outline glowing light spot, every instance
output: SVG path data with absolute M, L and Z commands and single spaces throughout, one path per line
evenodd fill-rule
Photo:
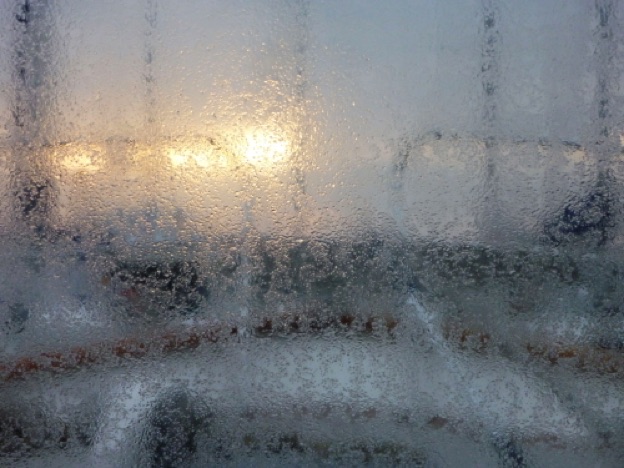
M 257 166 L 270 166 L 283 161 L 287 158 L 290 148 L 289 142 L 284 138 L 276 134 L 259 131 L 255 131 L 246 133 L 244 147 L 242 152 L 245 162 Z
M 73 173 L 94 173 L 98 171 L 102 168 L 102 156 L 104 149 L 100 145 L 94 144 L 87 144 L 71 143 L 55 148 L 53 154 L 53 158 L 60 163 L 63 168 Z
M 167 156 L 169 160 L 174 167 L 194 165 L 201 168 L 219 167 L 223 167 L 227 165 L 228 159 L 226 155 L 210 141 L 192 141 L 188 142 L 174 143 L 165 150 Z

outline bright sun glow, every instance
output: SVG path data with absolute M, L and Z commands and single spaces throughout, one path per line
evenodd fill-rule
M 205 168 L 218 167 L 223 168 L 228 167 L 233 168 L 238 167 L 241 163 L 250 165 L 260 169 L 270 169 L 287 158 L 290 148 L 289 142 L 277 133 L 273 133 L 262 130 L 249 130 L 242 134 L 227 133 L 219 140 L 219 145 L 212 140 L 198 140 L 174 142 L 167 146 L 165 153 L 173 167 L 193 167 Z
M 292 150 L 290 142 L 282 133 L 261 129 L 248 129 L 240 132 L 225 132 L 217 138 L 190 138 L 170 139 L 151 145 L 136 144 L 132 142 L 125 146 L 110 146 L 104 143 L 100 144 L 68 143 L 52 148 L 52 157 L 64 170 L 74 174 L 93 174 L 103 169 L 107 160 L 117 154 L 124 155 L 142 166 L 151 160 L 158 161 L 159 155 L 164 156 L 172 168 L 205 169 L 232 170 L 249 165 L 259 170 L 274 170 L 288 158 Z
M 223 151 L 216 147 L 208 141 L 198 142 L 196 141 L 185 144 L 175 144 L 166 149 L 166 153 L 172 165 L 175 167 L 191 165 L 195 165 L 200 168 L 219 167 L 223 167 L 227 165 L 227 158 Z
M 289 150 L 289 145 L 288 141 L 275 134 L 259 131 L 251 131 L 246 133 L 245 138 L 245 142 L 242 154 L 246 162 L 255 166 L 270 166 L 283 161 L 287 158 Z
M 53 157 L 61 164 L 63 168 L 73 173 L 94 173 L 100 170 L 102 166 L 102 154 L 105 150 L 101 145 L 95 144 L 85 144 L 71 143 L 55 148 Z

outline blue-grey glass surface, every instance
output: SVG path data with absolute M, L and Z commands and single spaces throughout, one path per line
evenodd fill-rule
M 619 467 L 624 465 L 624 203 L 624 2 L 613 0 L 340 0 L 0 0 L 0 466 L 394 466 Z

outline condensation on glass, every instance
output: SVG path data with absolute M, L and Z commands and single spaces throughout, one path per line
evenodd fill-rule
M 624 465 L 624 315 L 622 206 L 624 99 L 624 3 L 614 0 L 449 1 L 169 0 L 5 0 L 0 11 L 0 464 L 22 466 L 252 466 L 337 465 L 618 467 Z

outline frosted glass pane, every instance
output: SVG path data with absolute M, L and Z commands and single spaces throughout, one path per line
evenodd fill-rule
M 624 4 L 613 0 L 450 0 L 446 1 L 170 0 L 17 0 L 0 2 L 0 466 L 548 466 L 623 466 L 623 253 L 622 211 L 624 95 Z

